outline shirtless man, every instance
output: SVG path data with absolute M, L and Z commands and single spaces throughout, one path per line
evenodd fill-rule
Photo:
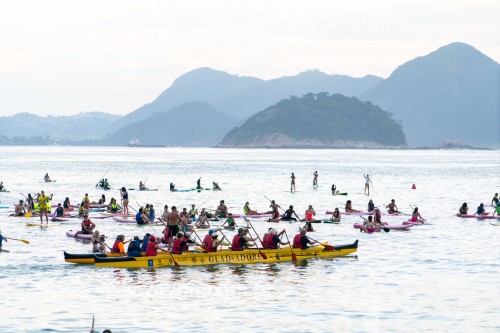
M 22 216 L 26 214 L 26 211 L 23 203 L 25 202 L 22 199 L 21 201 L 20 199 L 19 204 L 15 205 L 15 216 Z
M 400 214 L 400 213 L 396 204 L 395 203 L 395 199 L 392 199 L 390 203 L 385 207 L 388 208 L 388 212 L 391 213 L 396 214 Z
M 224 204 L 224 200 L 221 200 L 219 205 L 216 210 L 216 215 L 222 215 L 223 218 L 226 217 L 227 211 L 228 210 L 226 205 Z
M 177 206 L 172 206 L 171 211 L 167 216 L 167 223 L 169 230 L 169 247 L 170 249 L 173 241 L 179 231 L 179 224 L 181 221 L 181 219 L 176 207 Z
M 274 200 L 272 200 L 270 206 L 270 207 L 272 210 L 272 218 L 269 219 L 268 222 L 279 222 L 280 220 L 279 208 L 281 208 L 282 207 L 278 204 L 276 204 Z

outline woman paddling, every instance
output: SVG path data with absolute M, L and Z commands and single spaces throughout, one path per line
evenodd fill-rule
M 411 222 L 425 222 L 425 220 L 420 214 L 418 210 L 418 207 L 415 207 L 412 213 Z
M 468 214 L 468 207 L 466 202 L 465 201 L 459 209 L 459 214 L 457 215 L 461 215 Z
M 331 218 L 329 219 L 333 222 L 340 222 L 341 220 L 341 214 L 338 208 L 335 208 L 335 209 L 333 213 Z

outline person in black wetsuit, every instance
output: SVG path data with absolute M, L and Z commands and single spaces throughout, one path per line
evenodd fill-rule
M 289 209 L 286 210 L 283 217 L 282 216 L 281 220 L 286 221 L 297 221 L 297 219 L 301 220 L 300 219 L 294 210 L 292 204 L 291 206 L 290 204 Z M 294 218 L 293 216 L 294 215 L 298 218 Z

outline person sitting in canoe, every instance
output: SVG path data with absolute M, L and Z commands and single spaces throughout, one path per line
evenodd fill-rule
M 141 249 L 140 251 L 142 252 L 146 252 L 148 243 L 151 236 L 151 234 L 150 233 L 146 233 L 142 240 Z
M 397 205 L 395 203 L 395 199 L 390 200 L 392 201 L 385 207 L 388 209 L 388 213 L 391 214 L 401 214 L 398 209 Z
M 44 181 L 47 182 L 51 182 L 51 180 L 47 172 L 46 175 L 44 177 Z
M 235 229 L 237 226 L 235 222 L 235 220 L 232 213 L 229 213 L 227 217 L 225 222 L 223 223 L 224 228 L 231 230 L 235 230 Z M 227 222 L 227 226 L 224 226 L 226 224 Z
M 61 204 L 62 203 L 58 203 L 57 208 L 55 210 L 55 216 L 58 217 L 64 217 L 65 215 L 65 211 Z
M 127 251 L 127 256 L 131 256 L 136 257 L 142 256 L 140 252 L 141 248 L 141 241 L 138 236 L 134 236 L 134 238 L 129 244 Z
M 457 215 L 468 214 L 468 207 L 466 202 L 465 201 L 459 209 L 459 214 Z
M 187 243 L 187 242 L 185 239 L 185 235 L 181 232 L 179 232 L 176 236 L 175 240 L 173 242 L 171 252 L 173 254 L 182 254 L 183 249 L 186 247 Z
M 177 191 L 177 189 L 175 189 L 175 184 L 174 183 L 170 183 L 170 191 Z
M 374 220 L 376 227 L 377 225 L 379 227 L 384 226 L 389 224 L 386 222 L 382 222 L 381 217 L 381 212 L 379 208 L 376 208 L 373 215 Z
M 309 245 L 316 243 L 315 241 L 311 241 L 306 235 L 307 232 L 305 228 L 301 228 L 299 233 L 294 236 L 293 243 L 293 248 L 299 248 L 303 250 L 309 248 L 308 244 Z
M 219 183 L 213 182 L 213 190 L 221 190 L 220 186 L 217 184 Z
M 295 221 L 300 220 L 300 219 L 294 210 L 292 205 L 291 205 L 288 207 L 290 208 L 285 211 L 284 216 L 279 220 L 286 221 Z M 298 218 L 294 218 L 293 216 L 294 215 Z
M 217 247 L 221 245 L 223 241 L 218 239 L 218 234 L 216 231 L 211 234 L 211 240 L 210 240 L 205 244 L 204 242 L 204 244 L 206 247 L 206 251 L 209 252 L 215 252 L 217 251 Z
M 373 201 L 371 198 L 368 203 L 367 211 L 369 212 L 373 212 L 375 210 L 375 206 Z
M 249 242 L 245 236 L 245 233 L 246 229 L 244 228 L 239 228 L 238 230 L 238 234 L 234 236 L 231 245 L 231 250 L 236 251 L 242 251 L 247 248 L 251 246 L 254 246 L 254 244 Z
M 144 208 L 142 207 L 140 207 L 138 212 L 137 213 L 135 217 L 136 223 L 140 225 L 147 224 L 151 223 L 149 219 L 144 212 Z
M 24 201 L 20 199 L 19 204 L 15 205 L 15 216 L 23 216 L 27 213 L 26 212 L 24 205 Z
M 275 200 L 272 200 L 270 206 L 270 207 L 272 210 L 272 217 L 267 221 L 270 222 L 279 222 L 280 220 L 279 208 L 281 208 L 281 206 L 279 204 L 275 203 Z
M 495 193 L 494 197 L 492 199 L 491 204 L 493 207 L 497 207 L 500 202 L 499 195 L 498 193 Z
M 223 199 L 222 201 L 221 199 L 220 204 L 216 209 L 216 213 L 215 213 L 217 217 L 222 217 L 222 218 L 226 217 L 227 213 L 228 210 L 226 205 L 225 204 Z
M 305 218 L 300 221 L 309 221 L 313 220 L 313 217 L 317 214 L 312 206 L 313 205 L 309 205 L 307 210 L 305 212 Z
M 356 210 L 352 208 L 352 204 L 351 200 L 347 200 L 345 206 L 345 212 L 359 212 L 359 210 Z
M 415 207 L 412 213 L 411 222 L 424 222 L 426 221 L 420 214 L 418 210 L 418 207 Z
M 372 216 L 368 216 L 368 220 L 363 217 L 364 221 L 363 225 L 360 229 L 360 231 L 363 231 L 367 233 L 380 232 L 380 229 L 376 226 L 375 221 L 374 221 Z
M 168 251 L 160 247 L 158 243 L 158 239 L 154 236 L 150 236 L 145 253 L 145 256 L 157 256 L 157 252 L 160 251 L 164 252 L 168 252 Z
M 104 235 L 100 235 L 100 232 L 97 230 L 95 230 L 91 239 L 92 248 L 92 252 L 95 253 L 102 252 L 106 252 L 106 248 L 104 243 L 105 239 L 105 237 Z
M 275 228 L 270 228 L 269 232 L 263 236 L 263 247 L 267 249 L 277 249 L 279 245 L 287 245 L 290 243 L 281 241 L 280 236 L 284 234 L 286 231 L 284 228 L 279 234 Z
M 243 208 L 243 211 L 245 215 L 256 215 L 260 214 L 255 210 L 252 210 L 249 206 L 249 202 L 246 202 Z
M 93 230 L 97 227 L 96 226 L 89 218 L 88 214 L 85 213 L 83 221 L 81 223 L 81 231 L 77 231 L 74 236 L 76 238 L 77 238 L 79 234 L 93 234 Z
M 341 218 L 341 214 L 338 208 L 339 207 L 336 207 L 333 213 L 331 218 L 329 219 L 333 222 L 340 222 Z
M 484 205 L 482 202 L 477 208 L 475 215 L 487 215 L 490 214 L 486 212 L 484 206 Z
M 111 249 L 111 253 L 119 254 L 123 255 L 127 254 L 125 252 L 125 244 L 131 241 L 124 242 L 125 238 L 125 236 L 123 235 L 117 235 L 116 238 L 115 243 L 114 243 L 112 248 Z

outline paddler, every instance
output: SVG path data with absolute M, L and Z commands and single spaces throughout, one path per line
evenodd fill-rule
M 175 188 L 175 184 L 174 183 L 170 183 L 170 191 L 177 191 Z
M 118 213 L 121 207 L 118 205 L 115 198 L 111 198 L 110 204 L 107 206 L 107 210 L 113 213 Z
M 309 205 L 305 212 L 305 218 L 301 220 L 304 221 L 309 221 L 313 220 L 313 218 L 316 214 L 316 213 L 312 205 Z
M 0 191 L 6 191 L 6 190 L 3 184 L 3 181 L 0 181 Z
M 207 217 L 206 218 L 206 213 L 203 211 L 198 220 L 195 224 L 196 228 L 202 229 L 206 229 L 210 228 L 210 224 Z M 188 229 L 190 229 L 189 227 Z
M 270 228 L 269 233 L 263 236 L 263 246 L 264 248 L 273 249 L 277 249 L 279 245 L 287 245 L 290 243 L 281 241 L 280 236 L 284 234 L 286 231 L 284 228 L 279 234 L 275 228 Z
M 368 216 L 368 220 L 363 217 L 364 221 L 363 225 L 360 229 L 360 231 L 363 231 L 367 233 L 380 232 L 380 229 L 376 227 L 375 221 L 374 221 L 372 216 Z
M 201 176 L 197 181 L 197 185 L 196 189 L 202 189 L 201 186 Z
M 300 220 L 300 219 L 296 213 L 293 208 L 293 204 L 288 207 L 290 208 L 285 211 L 284 216 L 279 220 L 286 221 L 295 221 Z M 295 219 L 293 216 L 294 214 L 296 217 Z
M 100 235 L 100 233 L 97 229 L 93 232 L 93 236 L 91 240 L 91 243 L 93 247 L 92 252 L 95 253 L 102 252 L 106 252 L 106 248 L 104 243 L 105 237 L 104 235 Z
M 260 214 L 255 210 L 252 210 L 249 206 L 249 202 L 246 202 L 243 208 L 243 211 L 245 215 L 256 215 Z
M 281 208 L 281 206 L 280 205 L 275 203 L 275 200 L 271 200 L 270 208 L 272 209 L 272 218 L 269 219 L 268 222 L 279 222 L 280 220 L 279 208 Z
M 129 213 L 128 202 L 129 204 L 129 198 L 128 193 L 125 187 L 122 187 L 120 193 L 122 198 L 123 212 L 123 213 L 128 215 Z
M 24 205 L 24 201 L 20 199 L 19 204 L 15 205 L 15 216 L 23 216 L 27 213 L 26 212 Z
M 118 235 L 116 239 L 112 248 L 111 249 L 111 253 L 118 254 L 126 255 L 124 244 L 125 244 L 131 241 L 131 240 L 124 242 L 125 238 L 125 236 L 123 235 Z
M 313 174 L 313 188 L 318 188 L 318 173 L 316 170 Z
M 243 251 L 244 249 L 255 245 L 251 243 L 250 243 L 245 236 L 245 233 L 246 229 L 244 228 L 239 228 L 238 230 L 238 234 L 234 236 L 231 245 L 231 250 L 236 251 Z
M 78 215 L 80 216 L 84 216 L 86 212 L 86 211 L 85 207 L 84 202 L 82 202 L 79 207 L 78 211 Z
M 338 208 L 339 207 L 336 207 L 333 213 L 331 218 L 329 219 L 333 222 L 340 222 L 341 220 L 341 214 Z
M 364 193 L 369 196 L 370 194 L 370 185 L 369 185 L 372 181 L 369 174 L 365 174 L 367 175 L 364 175 L 365 181 L 365 186 Z
M 85 195 L 83 199 L 82 200 L 82 201 L 84 204 L 85 209 L 87 209 L 87 211 L 90 207 L 90 198 L 88 197 L 88 193 L 85 193 Z
M 58 217 L 64 217 L 65 215 L 65 211 L 61 204 L 62 203 L 58 203 L 57 208 L 55 210 L 55 216 Z
M 308 245 L 316 243 L 315 241 L 311 241 L 306 235 L 307 232 L 305 228 L 301 228 L 299 233 L 295 235 L 293 241 L 293 245 L 291 245 L 295 248 L 299 248 L 303 250 L 309 248 L 309 246 Z
M 44 177 L 44 181 L 47 182 L 51 182 L 51 180 L 47 172 L 46 175 Z
M 234 230 L 237 226 L 234 218 L 232 213 L 229 213 L 227 217 L 225 222 L 223 223 L 226 224 L 226 222 L 230 230 Z
M 155 216 L 155 210 L 153 204 L 150 204 L 149 209 L 148 218 L 150 222 L 154 222 L 156 217 Z
M 396 204 L 395 203 L 395 199 L 392 199 L 390 203 L 385 207 L 388 208 L 388 212 L 391 214 L 401 214 Z
M 146 186 L 145 185 L 141 180 L 139 183 L 139 190 L 144 191 L 142 190 L 147 190 Z
M 168 205 L 165 205 L 163 210 L 162 215 L 159 219 L 164 222 L 167 222 L 169 212 Z
M 130 256 L 137 257 L 142 256 L 140 252 L 141 248 L 141 242 L 138 236 L 134 236 L 134 238 L 129 244 L 127 251 L 127 255 Z
M 291 174 L 291 186 L 290 190 L 291 192 L 296 190 L 295 184 L 295 180 L 296 178 L 293 172 Z
M 143 207 L 140 207 L 135 217 L 136 223 L 139 225 L 149 224 L 150 222 L 150 221 L 144 212 L 144 211 Z
M 491 203 L 493 207 L 497 207 L 500 202 L 499 195 L 500 194 L 496 193 L 495 194 L 491 202 Z
M 480 203 L 480 204 L 477 208 L 475 215 L 487 215 L 490 213 L 485 212 L 484 204 L 482 203 Z
M 459 215 L 463 214 L 467 214 L 468 212 L 468 207 L 466 202 L 465 201 L 459 209 Z
M 332 194 L 335 194 L 339 191 L 336 191 L 336 185 L 334 184 L 332 184 L 331 188 Z
M 173 242 L 171 252 L 173 254 L 182 254 L 182 251 L 185 250 L 186 244 L 187 246 L 187 240 L 186 242 L 185 235 L 181 232 L 179 232 L 176 236 L 175 240 Z
M 157 238 L 154 236 L 150 236 L 149 241 L 147 244 L 147 248 L 145 252 L 145 256 L 156 256 L 158 251 L 168 252 L 168 251 L 160 247 L 158 243 L 157 242 Z
M 37 200 L 39 205 L 40 221 L 41 225 L 43 222 L 43 216 L 44 214 L 46 218 L 46 222 L 48 225 L 48 209 L 47 209 L 49 200 L 52 200 L 53 194 L 49 195 L 51 196 L 46 196 L 43 190 L 42 190 L 40 194 L 38 195 Z
M 411 222 L 417 222 L 421 221 L 425 222 L 425 220 L 420 214 L 418 210 L 418 207 L 415 207 L 412 213 Z
M 213 190 L 221 190 L 220 186 L 217 184 L 219 183 L 213 182 Z
M 63 208 L 66 210 L 64 211 L 68 211 L 72 210 L 72 208 L 69 197 L 66 197 L 63 203 Z
M 106 201 L 106 198 L 104 194 L 102 194 L 100 199 L 98 200 L 98 204 L 100 205 L 104 205 Z
M 345 212 L 359 212 L 359 210 L 356 210 L 352 208 L 352 204 L 351 200 L 347 200 L 345 206 Z
M 219 205 L 216 210 L 216 216 L 219 217 L 225 218 L 228 210 L 226 204 L 225 206 L 224 200 L 221 200 Z
M 193 203 L 189 212 L 189 218 L 192 220 L 194 220 L 198 214 L 198 213 L 197 209 L 196 209 L 194 204 Z
M 218 239 L 218 235 L 215 229 L 210 229 L 207 235 L 204 237 L 203 242 L 204 250 L 208 252 L 216 252 L 217 248 L 222 242 L 222 241 Z
M 89 218 L 88 214 L 86 213 L 85 213 L 83 221 L 81 223 L 81 231 L 77 231 L 74 236 L 76 239 L 79 234 L 93 234 L 93 230 L 94 230 L 96 226 Z
M 381 212 L 379 208 L 376 208 L 373 215 L 374 220 L 375 224 L 375 225 L 380 226 L 384 226 L 389 224 L 386 222 L 382 222 L 381 219 Z
M 498 216 L 500 216 L 500 202 L 495 208 L 495 209 L 492 215 L 494 216 L 496 214 Z
M 373 201 L 371 198 L 368 203 L 367 210 L 369 212 L 373 212 L 375 210 L 375 206 Z

